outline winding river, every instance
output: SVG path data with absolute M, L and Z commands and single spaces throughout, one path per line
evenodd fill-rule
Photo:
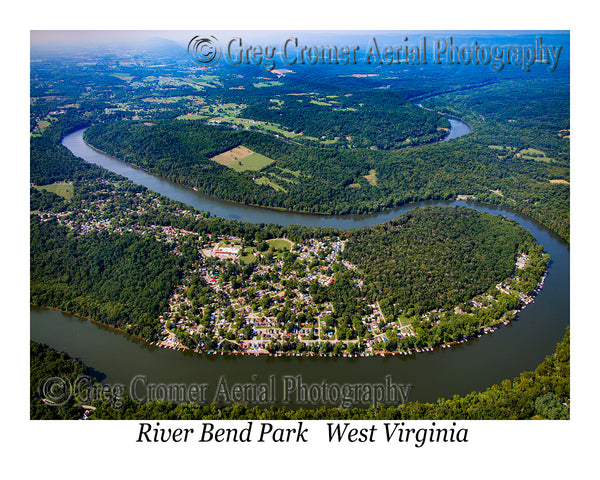
M 76 155 L 88 162 L 97 164 L 161 194 L 217 216 L 256 223 L 297 224 L 345 229 L 382 223 L 412 209 L 427 205 L 460 205 L 511 218 L 530 231 L 552 257 L 544 287 L 534 302 L 518 314 L 514 321 L 493 333 L 453 347 L 409 356 L 366 357 L 348 358 L 241 356 L 204 355 L 158 348 L 104 326 L 52 310 L 31 308 L 30 333 L 31 339 L 51 346 L 81 360 L 93 369 L 97 376 L 109 384 L 129 385 L 136 376 L 143 375 L 155 383 L 209 384 L 213 389 L 223 375 L 229 383 L 264 383 L 273 374 L 280 386 L 283 376 L 300 375 L 305 384 L 319 384 L 325 380 L 330 384 L 366 383 L 373 384 L 384 383 L 386 376 L 391 375 L 393 382 L 413 385 L 410 400 L 428 401 L 484 389 L 507 378 L 513 378 L 523 371 L 535 369 L 545 356 L 554 352 L 556 343 L 561 340 L 569 323 L 570 254 L 568 244 L 532 219 L 504 208 L 470 202 L 456 201 L 422 202 L 371 215 L 326 216 L 281 212 L 226 202 L 196 192 L 94 151 L 83 142 L 83 129 L 64 137 L 63 144 Z M 459 121 L 453 120 L 453 128 L 462 128 Z

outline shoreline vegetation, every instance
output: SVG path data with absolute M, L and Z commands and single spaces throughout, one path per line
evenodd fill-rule
M 215 199 L 240 205 L 269 210 L 307 215 L 324 216 L 329 216 L 332 214 L 317 212 L 303 211 L 287 209 L 283 207 L 278 207 L 266 206 L 258 204 L 245 203 L 240 201 L 225 199 L 206 193 L 202 192 L 197 188 L 183 183 L 173 182 L 180 186 L 186 187 Z M 143 171 L 151 175 L 155 175 L 162 179 L 167 180 L 172 182 L 170 179 L 138 165 L 126 161 L 120 158 L 114 156 L 100 149 L 93 146 L 84 138 L 83 139 L 84 143 L 90 148 L 98 153 L 105 155 L 113 159 L 124 163 L 130 166 Z
M 240 201 L 222 198 L 211 194 L 202 192 L 197 188 L 184 183 L 175 182 L 168 178 L 143 167 L 114 156 L 92 145 L 83 137 L 84 144 L 96 152 L 140 170 L 146 173 L 174 183 L 181 187 L 185 187 L 214 199 L 221 201 L 239 205 L 262 209 L 294 214 L 300 214 L 310 216 L 318 216 L 325 217 L 334 216 L 337 214 L 299 210 L 294 210 L 281 207 L 275 207 L 258 204 L 245 203 Z M 384 208 L 378 211 L 367 213 L 351 213 L 343 214 L 343 216 L 354 217 L 360 217 L 365 215 L 380 214 L 384 214 L 395 209 L 421 203 L 427 200 L 414 200 L 392 207 Z M 457 194 L 454 200 L 459 201 L 472 202 L 497 208 L 498 204 L 477 199 L 476 195 L 466 194 Z M 533 221 L 545 226 L 550 229 L 547 225 L 534 218 L 515 207 L 511 207 L 506 205 L 501 205 L 504 209 L 527 216 Z M 561 236 L 559 232 L 553 230 L 554 233 L 564 240 L 568 242 L 568 240 Z M 565 181 L 558 180 L 554 181 L 550 180 L 551 183 L 557 183 L 561 184 Z M 451 199 L 436 199 L 439 200 L 453 200 Z
M 398 159 L 392 156 L 399 151 L 372 151 L 365 149 L 373 159 L 367 161 L 354 158 L 359 150 L 337 150 L 334 154 L 335 164 L 350 164 L 347 172 L 336 171 L 334 178 L 321 177 L 321 173 L 331 167 L 330 161 L 319 157 L 322 153 L 315 147 L 303 146 L 278 154 L 276 145 L 281 139 L 273 138 L 267 143 L 251 136 L 257 132 L 218 130 L 223 146 L 213 145 L 200 150 L 192 159 L 185 148 L 179 153 L 177 145 L 182 142 L 188 144 L 187 135 L 203 135 L 204 140 L 210 137 L 209 132 L 189 131 L 174 120 L 152 126 L 152 131 L 142 133 L 139 128 L 150 128 L 138 122 L 124 122 L 120 124 L 97 124 L 87 128 L 83 136 L 85 144 L 95 151 L 156 176 L 222 201 L 268 210 L 317 216 L 340 215 L 356 216 L 383 213 L 418 201 L 468 198 L 483 204 L 500 205 L 531 217 L 553 230 L 568 242 L 568 232 L 553 223 L 560 219 L 553 219 L 550 224 L 544 216 L 533 211 L 538 206 L 512 198 L 518 191 L 504 193 L 506 186 L 489 187 L 472 180 L 446 179 L 457 185 L 449 189 L 446 180 L 421 192 L 418 184 L 413 185 L 408 172 L 397 179 L 398 174 L 388 170 L 392 165 L 415 162 L 404 152 Z M 258 171 L 236 172 L 211 160 L 213 156 L 246 143 L 255 150 L 276 161 Z M 154 129 L 167 127 L 176 129 L 168 152 L 164 152 L 165 158 L 155 158 L 152 136 Z M 298 160 L 301 151 L 313 158 L 314 165 L 304 171 Z M 322 190 L 327 198 L 340 198 L 339 202 L 317 200 L 311 192 L 315 188 Z M 410 182 L 406 187 L 414 193 L 398 197 L 398 182 Z M 280 172 L 286 169 L 295 170 L 302 173 L 291 178 L 281 177 Z M 415 157 L 437 155 L 425 149 L 436 145 L 414 147 L 413 151 L 426 148 Z M 490 160 L 485 159 L 494 149 L 486 147 L 487 152 L 476 150 L 484 164 Z M 367 177 L 374 172 L 380 178 L 386 178 L 385 182 L 371 183 Z M 569 187 L 564 183 L 550 182 L 550 177 L 546 182 L 555 187 Z M 449 148 L 443 140 L 435 142 L 442 149 Z M 523 161 L 519 153 L 513 152 L 513 160 Z M 125 153 L 118 148 L 127 148 L 130 159 L 124 159 Z M 148 151 L 130 151 L 136 145 Z M 102 146 L 92 144 L 91 134 L 95 143 L 101 142 Z M 209 130 L 220 128 L 204 126 Z M 127 137 L 127 146 L 121 145 Z M 440 166 L 444 172 L 449 166 Z M 340 190 L 340 183 L 346 186 Z
M 188 351 L 201 355 L 265 355 L 275 357 L 287 356 L 332 357 L 350 357 L 354 358 L 380 356 L 410 355 L 418 353 L 432 352 L 437 349 L 444 349 L 467 342 L 483 335 L 492 334 L 503 326 L 507 326 L 518 313 L 535 301 L 535 297 L 543 286 L 547 273 L 547 271 L 535 288 L 533 294 L 524 296 L 525 303 L 518 309 L 506 312 L 498 322 L 490 326 L 483 327 L 473 335 L 465 338 L 428 347 L 405 349 L 397 351 L 377 350 L 366 353 L 330 353 L 322 354 L 311 352 L 296 352 L 282 351 L 270 352 L 263 349 L 251 351 L 244 350 L 214 351 L 204 351 L 188 347 L 179 343 L 174 344 L 171 340 L 164 340 L 159 342 L 151 341 L 141 336 L 136 335 L 114 326 L 83 315 L 49 306 L 30 304 L 32 307 L 57 311 L 61 313 L 77 317 L 114 330 L 153 346 L 166 349 Z M 338 343 L 333 340 L 332 344 Z
M 102 396 L 91 405 L 89 398 L 80 399 L 75 394 L 63 404 L 57 405 L 41 395 L 40 386 L 48 376 L 61 378 L 72 383 L 83 375 L 90 375 L 88 368 L 83 363 L 40 343 L 30 341 L 30 419 L 94 420 L 141 419 L 165 420 L 190 419 L 246 419 L 250 420 L 267 419 L 295 419 L 318 420 L 328 419 L 417 420 L 473 420 L 496 419 L 532 420 L 547 419 L 570 419 L 570 330 L 568 326 L 564 337 L 557 345 L 554 353 L 547 355 L 534 371 L 526 371 L 512 379 L 506 379 L 483 390 L 451 398 L 440 398 L 433 402 L 409 401 L 401 405 L 377 405 L 366 408 L 356 407 L 345 408 L 334 405 L 295 408 L 278 405 L 267 406 L 231 403 L 180 403 L 158 400 L 141 403 L 130 398 L 127 391 Z M 89 388 L 100 388 L 103 383 L 90 376 Z
M 120 328 L 100 321 L 93 318 L 82 315 L 58 308 L 30 303 L 30 308 L 32 307 L 38 309 L 46 309 L 55 311 L 85 320 L 101 326 L 107 328 L 111 329 L 125 335 L 136 339 L 142 341 L 147 341 L 142 337 L 128 332 Z
M 381 225 L 340 232 L 330 230 L 320 239 L 310 239 L 312 228 L 299 235 L 282 229 L 273 235 L 255 234 L 251 237 L 227 234 L 213 235 L 201 213 L 169 203 L 172 216 L 196 219 L 185 228 L 161 225 L 140 218 L 166 206 L 157 194 L 125 193 L 120 186 L 104 181 L 89 189 L 81 206 L 56 212 L 36 210 L 32 215 L 32 250 L 39 252 L 32 264 L 32 305 L 47 306 L 88 318 L 163 348 L 182 349 L 209 354 L 246 354 L 344 356 L 409 355 L 452 346 L 495 331 L 501 324 L 507 325 L 519 310 L 532 301 L 544 282 L 548 258 L 527 232 L 511 220 L 461 207 L 424 207 Z M 404 301 L 406 311 L 389 301 L 390 295 L 372 292 L 371 281 L 361 271 L 390 272 L 389 267 L 362 260 L 361 249 L 379 250 L 378 241 L 394 232 L 412 244 L 407 234 L 421 236 L 427 222 L 451 224 L 430 247 L 439 257 L 444 238 L 458 235 L 475 244 L 490 236 L 489 228 L 514 243 L 514 250 L 507 250 L 494 260 L 485 257 L 499 249 L 493 242 L 484 250 L 479 247 L 459 254 L 456 246 L 443 255 L 479 258 L 479 270 L 503 263 L 504 267 L 478 287 L 462 304 L 442 303 L 427 308 L 415 297 L 416 304 Z M 100 310 L 84 290 L 78 291 L 78 274 L 72 265 L 73 248 L 84 248 L 78 256 L 118 249 L 168 254 L 161 263 L 171 268 L 171 286 L 163 285 L 160 296 L 152 301 L 160 308 L 153 311 L 141 306 L 132 312 L 122 300 L 124 287 L 114 283 L 121 263 L 130 264 L 127 254 L 113 265 L 102 260 L 103 271 L 93 283 L 107 286 L 101 291 L 107 302 Z M 112 198 L 130 196 L 133 201 L 118 222 L 113 213 Z M 478 227 L 481 240 L 462 233 L 463 223 Z M 72 272 L 69 285 L 53 277 L 56 270 Z M 156 268 L 137 260 L 136 273 L 142 276 Z M 410 267 L 410 257 L 399 262 L 409 268 L 403 275 L 420 275 L 418 266 Z M 440 258 L 438 267 L 447 274 L 455 269 Z M 127 291 L 128 298 L 136 298 L 143 292 Z M 90 256 L 90 266 L 99 261 Z M 527 272 L 525 281 L 519 272 Z M 375 291 L 388 288 L 384 284 Z
M 471 200 L 517 211 L 569 241 L 569 74 L 486 80 L 465 69 L 448 78 L 423 70 L 418 75 L 365 80 L 339 78 L 334 72 L 316 71 L 309 80 L 296 74 L 271 84 L 224 69 L 211 76 L 195 74 L 175 62 L 166 74 L 121 62 L 130 55 L 115 52 L 115 67 L 88 59 L 89 53 L 68 58 L 48 57 L 32 62 L 30 106 L 30 304 L 76 315 L 150 343 L 212 355 L 339 356 L 410 355 L 453 346 L 507 325 L 542 289 L 550 260 L 532 236 L 513 221 L 454 207 L 425 208 L 394 221 L 355 232 L 297 226 L 255 225 L 214 217 L 164 197 L 74 156 L 60 144 L 66 133 L 86 127 L 84 141 L 92 150 L 223 201 L 278 211 L 315 215 L 365 215 L 427 200 Z M 128 405 L 126 413 L 97 408 L 91 418 L 197 417 L 250 416 L 340 418 L 356 415 L 390 418 L 568 418 L 568 330 L 565 339 L 537 370 L 482 392 L 431 404 L 410 403 L 408 410 L 342 411 L 265 410 L 236 406 L 224 413 L 214 406 Z M 58 415 L 33 393 L 34 376 L 49 371 L 39 359 L 70 360 L 32 344 L 32 419 Z M 236 164 L 237 171 L 209 159 L 241 146 L 272 162 L 254 163 L 255 171 Z M 176 120 L 190 114 L 203 119 L 239 118 L 244 127 L 261 121 L 270 133 Z M 472 134 L 457 141 L 444 142 L 448 117 L 467 122 Z M 304 136 L 301 143 L 286 139 L 285 131 Z M 462 221 L 462 228 L 448 230 L 449 219 Z M 407 105 L 411 98 L 421 98 L 424 105 Z

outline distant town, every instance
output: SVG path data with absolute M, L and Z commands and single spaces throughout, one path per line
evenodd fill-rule
M 203 213 L 193 211 L 181 205 L 162 205 L 160 196 L 150 191 L 127 192 L 120 183 L 99 179 L 87 185 L 88 191 L 78 210 L 36 212 L 44 222 L 54 218 L 81 236 L 93 231 L 147 235 L 167 245 L 173 255 L 182 255 L 182 249 L 195 249 L 195 259 L 185 271 L 169 299 L 168 307 L 159 318 L 162 329 L 159 340 L 150 342 L 164 348 L 194 350 L 198 352 L 217 353 L 291 355 L 365 356 L 390 354 L 384 347 L 392 334 L 399 339 L 415 336 L 413 322 L 407 318 L 385 318 L 378 304 L 361 298 L 362 319 L 360 328 L 353 330 L 339 330 L 332 318 L 333 306 L 331 302 L 317 302 L 311 293 L 318 286 L 326 286 L 333 282 L 337 272 L 351 272 L 356 286 L 360 289 L 364 283 L 355 265 L 340 257 L 347 241 L 333 236 L 296 243 L 286 238 L 267 239 L 261 242 L 249 242 L 232 235 L 201 234 L 175 227 L 151 224 L 141 220 L 147 212 L 168 211 L 169 215 L 197 220 L 205 218 Z M 520 254 L 515 262 L 515 273 L 510 281 L 497 284 L 496 289 L 514 299 L 514 308 L 504 314 L 498 323 L 507 324 L 521 308 L 532 302 L 544 279 L 531 296 L 518 290 L 519 273 L 529 262 L 528 255 Z M 455 306 L 454 313 L 473 315 L 474 311 L 493 307 L 498 300 L 488 292 L 471 298 L 468 313 Z M 418 320 L 439 324 L 443 309 L 423 313 Z M 432 350 L 432 346 L 399 350 L 393 354 L 407 355 Z M 467 337 L 442 344 L 440 348 L 449 348 L 454 344 L 466 341 Z M 477 335 L 492 333 L 497 326 L 486 326 Z

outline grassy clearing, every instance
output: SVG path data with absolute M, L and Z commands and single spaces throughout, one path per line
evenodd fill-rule
M 286 168 L 284 168 L 276 167 L 281 171 L 285 173 L 288 173 L 293 175 L 297 178 L 298 178 L 301 172 L 300 170 L 296 170 L 296 171 Z
M 250 171 L 258 171 L 274 162 L 273 160 L 260 154 L 256 153 L 246 147 L 240 146 L 211 158 L 211 160 L 215 161 L 220 164 L 229 167 L 237 172 Z
M 269 252 L 273 254 L 275 258 L 279 259 L 284 253 L 290 251 L 293 246 L 293 242 L 285 239 L 273 239 L 265 241 L 269 247 L 267 251 L 261 253 L 263 256 Z M 239 258 L 245 264 L 257 262 L 260 256 L 255 254 L 258 251 L 257 247 L 245 247 L 241 253 Z
M 571 184 L 567 181 L 563 179 L 552 179 L 548 182 L 555 184 L 564 184 L 568 185 Z
M 219 81 L 219 76 L 217 75 L 208 75 L 202 74 L 202 75 L 191 77 L 190 78 L 195 81 L 198 80 L 198 81 L 215 82 L 215 83 Z
M 208 118 L 206 115 L 194 114 L 187 114 L 183 115 L 179 115 L 176 119 L 181 120 L 200 120 Z
M 522 149 L 518 154 L 523 158 L 538 161 L 549 162 L 553 160 L 553 159 L 546 156 L 545 152 L 536 149 L 530 148 Z
M 292 242 L 286 239 L 270 239 L 272 240 L 267 240 L 267 242 L 271 248 L 275 250 L 279 250 L 290 251 L 291 247 L 294 246 Z
M 296 184 L 299 182 L 298 181 L 290 179 L 290 178 L 283 177 L 279 175 L 277 175 L 273 173 L 269 173 L 269 176 L 273 178 L 277 181 L 284 182 L 292 184 Z
M 374 169 L 370 169 L 369 174 L 364 176 L 368 183 L 374 186 L 377 186 L 377 177 L 376 172 Z
M 261 88 L 278 86 L 283 85 L 283 82 L 277 81 L 266 81 L 268 82 L 263 82 L 255 83 L 252 85 L 256 88 Z
M 399 315 L 396 319 L 402 328 L 403 327 L 410 325 L 414 319 L 415 318 L 411 318 L 401 315 Z
M 268 178 L 266 177 L 261 177 L 254 180 L 255 183 L 261 185 L 267 185 L 276 190 L 277 191 L 282 191 L 287 193 L 287 190 L 282 187 Z
M 36 189 L 48 191 L 56 194 L 68 200 L 72 199 L 74 192 L 74 188 L 72 182 L 64 182 L 62 183 L 57 183 L 46 185 L 39 186 L 35 186 Z
M 114 73 L 111 75 L 127 82 L 130 82 L 133 78 L 133 76 L 129 74 L 123 73 Z
M 255 254 L 256 250 L 257 251 L 256 247 L 248 247 L 244 248 L 239 257 L 239 258 L 242 262 L 246 264 L 255 262 L 259 259 L 258 258 Z
M 170 104 L 178 102 L 187 99 L 187 97 L 179 96 L 175 96 L 173 97 L 148 97 L 142 98 L 142 101 L 147 103 L 164 104 Z
M 252 154 L 244 158 L 242 168 L 245 170 L 258 171 L 274 162 L 273 160 L 260 154 L 256 153 L 252 153 Z
M 287 138 L 295 138 L 301 135 L 295 133 L 284 130 L 277 125 L 271 124 L 266 124 L 260 126 L 261 129 L 267 131 L 273 132 L 279 135 L 281 135 Z
M 217 104 L 203 105 L 198 111 L 199 114 L 210 115 L 214 116 L 217 115 L 224 117 L 237 117 L 245 106 L 246 105 L 241 104 L 229 103 L 224 104 Z

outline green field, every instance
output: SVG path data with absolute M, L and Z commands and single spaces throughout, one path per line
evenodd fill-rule
M 365 175 L 364 177 L 369 183 L 370 184 L 374 186 L 377 186 L 377 177 L 376 172 L 374 169 L 370 169 L 369 174 L 370 175 Z
M 272 249 L 277 250 L 284 250 L 289 251 L 291 248 L 293 244 L 291 241 L 284 239 L 273 239 L 271 240 L 267 240 L 267 242 Z
M 269 249 L 265 252 L 262 252 L 262 256 L 268 252 L 273 253 L 275 258 L 279 258 L 284 253 L 288 251 L 292 248 L 293 244 L 291 241 L 283 239 L 273 239 L 265 241 L 269 245 Z M 241 253 L 239 258 L 242 262 L 246 264 L 251 263 L 258 261 L 258 257 L 254 254 L 258 251 L 256 247 L 245 247 Z
M 277 167 L 282 172 L 291 174 L 298 178 L 301 172 L 300 170 L 292 170 L 287 168 L 283 168 Z
M 68 200 L 72 199 L 74 192 L 74 188 L 72 183 L 65 182 L 63 183 L 57 183 L 46 185 L 39 186 L 35 186 L 36 189 L 48 191 L 56 194 Z
M 255 83 L 252 85 L 256 88 L 261 88 L 277 86 L 283 85 L 283 82 L 277 81 L 270 81 L 266 82 L 263 82 Z
M 277 175 L 273 173 L 269 173 L 269 176 L 273 178 L 277 181 L 290 183 L 295 184 L 299 183 L 298 182 L 297 180 L 293 180 L 289 178 L 283 177 L 279 175 Z
M 202 75 L 198 76 L 190 77 L 180 79 L 182 82 L 193 85 L 195 84 L 197 85 L 214 88 L 217 86 L 223 86 L 223 84 L 219 81 L 219 77 L 215 75 Z
M 261 185 L 267 185 L 276 190 L 279 191 L 287 192 L 288 191 L 273 181 L 266 177 L 261 177 L 254 180 L 255 183 Z
M 231 167 L 237 171 L 244 171 L 249 170 L 254 171 L 258 171 L 274 162 L 273 160 L 260 154 L 256 153 L 252 153 L 252 154 L 244 158 L 238 162 L 239 170 L 235 165 Z
M 257 251 L 256 247 L 247 247 L 242 250 L 242 251 L 239 257 L 240 261 L 246 264 L 250 263 L 255 262 L 257 261 L 257 257 L 255 254 L 256 250 Z
M 273 160 L 260 154 L 256 153 L 246 147 L 240 146 L 211 158 L 211 160 L 215 161 L 220 164 L 228 167 L 237 172 L 252 171 L 258 171 L 267 166 L 273 163 Z
M 527 159 L 535 160 L 536 161 L 549 162 L 553 160 L 553 159 L 546 156 L 545 152 L 532 148 L 528 148 L 520 151 L 521 157 Z
M 112 75 L 117 78 L 118 78 L 127 82 L 130 82 L 133 78 L 134 77 L 130 74 L 124 73 L 113 73 Z
M 200 120 L 208 118 L 206 115 L 194 114 L 187 114 L 183 115 L 179 115 L 176 119 L 181 120 Z

